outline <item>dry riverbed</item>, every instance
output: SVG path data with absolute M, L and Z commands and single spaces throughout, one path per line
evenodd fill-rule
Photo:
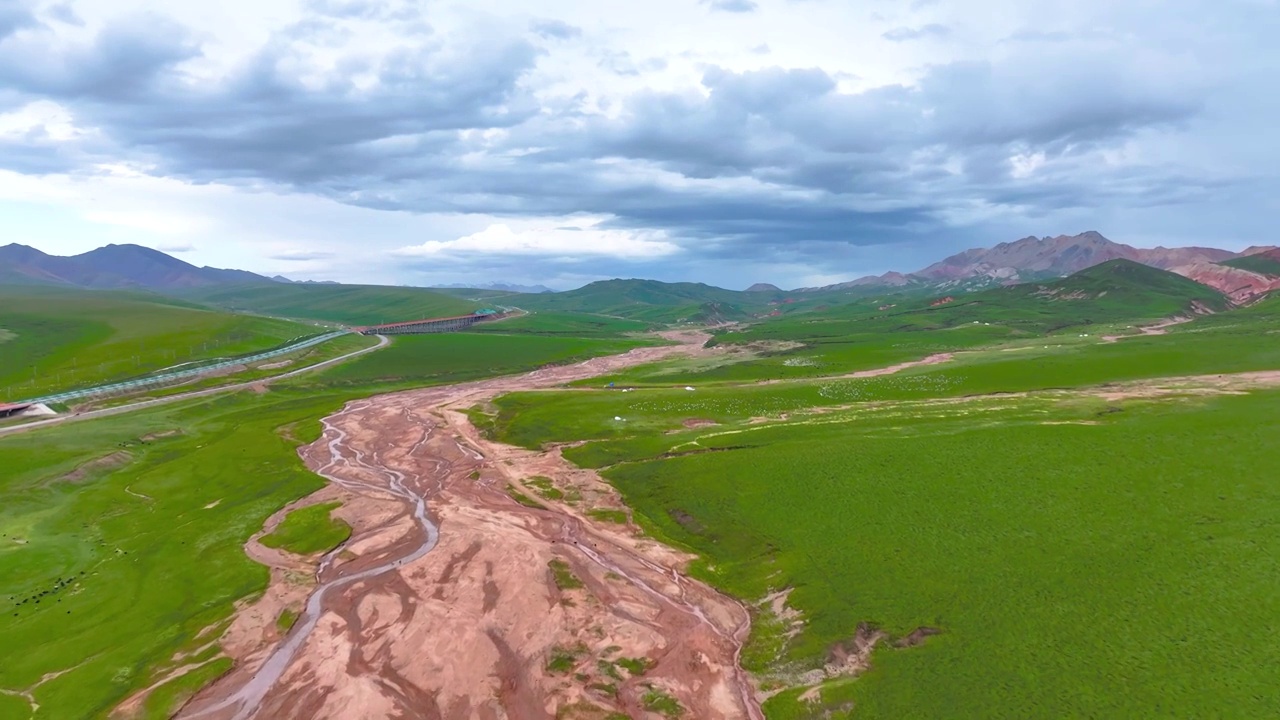
M 676 355 L 704 355 L 705 334 L 689 332 L 668 335 L 679 343 L 511 377 L 394 394 L 352 403 L 327 421 L 324 437 L 301 451 L 307 464 L 332 482 L 321 497 L 345 502 L 339 514 L 354 527 L 351 540 L 319 561 L 315 583 L 299 582 L 295 565 L 250 543 L 250 555 L 273 567 L 273 583 L 263 599 L 241 609 L 224 638 L 224 647 L 237 668 L 186 704 L 181 718 L 554 718 L 658 717 L 678 704 L 687 718 L 762 718 L 750 681 L 737 658 L 750 628 L 748 614 L 739 603 L 682 574 L 691 557 L 654 542 L 628 524 L 589 519 L 590 510 L 613 510 L 612 520 L 627 517 L 618 497 L 595 473 L 571 466 L 557 451 L 535 452 L 488 441 L 471 425 L 463 411 L 511 391 L 549 387 Z M 305 596 L 307 607 L 284 639 L 273 625 L 284 607 L 300 607 Z

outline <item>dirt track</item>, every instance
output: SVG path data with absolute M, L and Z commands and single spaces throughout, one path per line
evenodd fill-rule
M 556 452 L 532 452 L 484 440 L 461 411 L 510 391 L 556 385 L 677 354 L 702 354 L 706 334 L 672 334 L 681 346 L 652 348 L 519 376 L 395 394 L 353 403 L 327 421 L 323 439 L 301 450 L 306 463 L 334 483 L 305 503 L 338 497 L 346 503 L 339 513 L 355 528 L 350 542 L 321 561 L 315 588 L 305 587 L 285 561 L 250 544 L 250 555 L 274 567 L 272 587 L 256 605 L 243 608 L 222 641 L 238 668 L 188 703 L 180 718 L 239 718 L 602 718 L 613 712 L 637 718 L 661 716 L 645 709 L 665 695 L 677 700 L 690 718 L 763 718 L 750 683 L 737 659 L 750 622 L 742 605 L 681 574 L 690 558 L 643 537 L 631 526 L 586 520 L 586 510 L 623 508 L 613 490 L 593 473 L 573 467 Z M 550 479 L 565 501 L 536 500 L 543 508 L 523 506 L 508 492 L 511 485 L 530 498 L 549 489 L 521 484 L 536 475 Z M 309 596 L 308 607 L 283 643 L 273 625 L 280 610 Z M 549 563 L 562 561 L 559 583 Z

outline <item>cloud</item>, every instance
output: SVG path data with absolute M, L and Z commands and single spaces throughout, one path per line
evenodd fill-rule
M 106 225 L 117 226 L 159 235 L 180 235 L 194 233 L 208 225 L 205 219 L 195 216 L 152 210 L 107 210 L 95 209 L 84 213 L 84 218 L 91 222 Z M 183 246 L 188 243 L 178 242 L 177 246 Z
M 944 25 L 933 23 L 918 27 L 900 27 L 894 28 L 882 34 L 883 38 L 892 42 L 901 42 L 931 38 L 944 38 L 951 34 L 950 28 Z
M 160 16 L 140 15 L 106 26 L 89 44 L 76 46 L 60 51 L 51 49 L 48 43 L 50 30 L 18 36 L 12 36 L 0 43 L 0 84 L 28 93 L 55 98 L 90 98 L 107 101 L 134 101 L 155 95 L 167 89 L 158 87 L 176 65 L 199 55 L 199 48 L 186 28 Z M 31 57 L 41 57 L 41 62 L 30 62 Z
M 290 262 L 299 262 L 329 259 L 335 257 L 335 253 L 327 251 L 300 250 L 298 251 L 289 251 L 272 254 L 267 256 L 269 259 Z
M 174 243 L 172 244 L 159 244 L 152 246 L 157 250 L 167 253 L 179 253 L 179 254 L 192 252 L 197 249 L 195 245 L 191 243 Z
M 997 240 L 1008 227 L 1054 233 L 1052 219 L 1088 214 L 1135 218 L 1147 209 L 1239 197 L 1246 179 L 1270 188 L 1269 100 L 1256 91 L 1277 68 L 1277 55 L 1255 37 L 1260 20 L 1177 0 L 1180 16 L 1214 20 L 1192 36 L 1123 4 L 1086 3 L 1066 20 L 1035 2 L 996 27 L 972 22 L 941 4 L 927 10 L 932 24 L 888 30 L 883 38 L 905 44 L 887 49 L 866 13 L 837 3 L 797 3 L 787 9 L 808 22 L 861 21 L 866 30 L 838 53 L 822 49 L 821 38 L 770 27 L 769 46 L 759 45 L 761 16 L 724 24 L 724 2 L 685 3 L 668 18 L 637 13 L 613 25 L 586 10 L 553 21 L 519 13 L 500 17 L 441 1 L 426 26 L 416 3 L 325 0 L 304 4 L 305 14 L 242 36 L 234 54 L 208 32 L 152 15 L 92 16 L 83 30 L 21 18 L 22 30 L 0 37 L 0 166 L 33 176 L 55 172 L 90 179 L 109 164 L 192 185 L 307 196 L 358 209 L 414 232 L 333 253 L 402 248 L 402 258 L 450 258 L 449 271 L 481 267 L 582 276 L 608 274 L 614 247 L 636 272 L 726 272 L 725 267 L 792 267 L 797 277 L 821 274 L 866 258 L 867 249 Z M 681 22 L 726 34 L 694 49 L 665 26 Z M 261 247 L 290 248 L 281 238 L 315 237 L 303 218 Z M 974 43 L 906 43 L 945 34 L 953 26 Z M 681 263 L 669 270 L 659 262 L 678 253 Z
M 709 7 L 712 11 L 736 13 L 748 13 L 753 12 L 758 9 L 758 4 L 753 0 L 699 0 L 699 2 Z
M 75 11 L 70 2 L 64 2 L 58 4 L 52 5 L 45 9 L 45 16 L 50 19 L 72 26 L 79 27 L 83 27 L 85 23 Z M 1 31 L 0 36 L 4 36 Z
M 560 20 L 551 19 L 535 21 L 531 26 L 534 33 L 542 37 L 559 39 L 563 40 L 581 37 L 582 29 Z
M 588 256 L 602 256 L 618 259 L 646 259 L 666 256 L 680 251 L 678 246 L 666 240 L 662 232 L 641 232 L 599 227 L 601 221 L 597 219 L 565 225 L 539 224 L 516 230 L 504 223 L 493 224 L 478 232 L 448 241 L 428 241 L 420 245 L 402 248 L 395 253 L 403 257 L 432 257 L 450 255 L 553 256 L 570 260 Z
M 5 4 L 0 5 L 0 40 L 4 40 L 18 31 L 27 28 L 38 27 L 39 23 L 29 8 L 22 2 L 11 0 Z

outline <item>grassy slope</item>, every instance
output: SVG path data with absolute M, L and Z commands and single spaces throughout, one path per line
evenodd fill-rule
M 301 555 L 309 555 L 330 550 L 350 537 L 351 527 L 344 521 L 331 517 L 332 511 L 340 507 L 341 503 L 334 502 L 314 505 L 290 511 L 274 531 L 260 539 L 262 545 L 272 548 L 278 548 Z
M 1205 317 L 1171 328 L 1168 335 L 1130 337 L 1115 343 L 1100 342 L 1097 336 L 1025 340 L 1013 350 L 989 349 L 958 356 L 955 361 L 885 376 L 860 379 L 805 381 L 763 385 L 697 384 L 695 393 L 683 390 L 683 381 L 630 393 L 514 394 L 498 399 L 499 406 L 505 408 L 499 421 L 512 441 L 532 447 L 545 440 L 565 441 L 624 436 L 639 429 L 678 429 L 683 418 L 705 418 L 730 422 L 817 406 L 829 406 L 852 402 L 905 400 L 1028 391 L 1043 388 L 1075 388 L 1108 382 L 1183 375 L 1241 372 L 1280 368 L 1280 345 L 1270 340 L 1280 329 L 1280 298 L 1243 309 Z M 611 421 L 614 416 L 626 418 L 622 424 Z
M 338 407 L 341 398 L 332 394 L 238 394 L 203 403 L 128 415 L 0 439 L 0 463 L 11 470 L 0 483 L 0 570 L 0 646 L 15 650 L 0 667 L 0 687 L 27 688 L 46 673 L 76 668 L 36 690 L 43 718 L 101 717 L 131 689 L 147 684 L 151 668 L 188 646 L 202 629 L 230 615 L 232 602 L 265 587 L 267 571 L 247 558 L 240 545 L 280 506 L 322 486 L 323 481 L 300 465 L 292 444 L 274 431 L 280 425 L 311 420 Z M 103 468 L 74 483 L 58 480 L 76 467 L 122 449 L 131 455 L 120 468 Z M 142 442 L 143 435 L 181 429 L 181 436 Z M 51 589 L 39 604 L 20 600 Z M 59 579 L 74 581 L 56 591 Z M 309 435 L 319 429 L 310 422 Z
M 385 286 L 279 284 L 269 285 L 228 286 L 187 291 L 186 296 L 216 306 L 277 316 L 354 325 L 365 325 L 462 315 L 482 307 L 474 302 L 422 289 Z
M 1271 529 L 1280 519 L 1280 496 L 1259 470 L 1280 461 L 1280 449 L 1264 439 L 1280 429 L 1275 392 L 1157 409 L 1136 407 L 1096 427 L 1038 425 L 1039 418 L 988 416 L 982 424 L 962 416 L 933 425 L 899 417 L 879 423 L 864 416 L 838 427 L 774 430 L 731 440 L 746 449 L 621 467 L 608 474 L 653 529 L 701 551 L 715 568 L 702 574 L 745 597 L 761 597 L 768 588 L 797 587 L 791 601 L 808 615 L 809 627 L 787 656 L 804 664 L 820 662 L 830 645 L 850 637 L 859 622 L 872 622 L 899 638 L 923 625 L 945 631 L 922 647 L 878 652 L 873 673 L 848 687 L 832 689 L 828 701 L 854 700 L 858 717 L 989 717 L 994 707 L 1008 717 L 1212 715 L 1228 704 L 1244 718 L 1269 714 L 1269 671 L 1280 658 L 1270 639 L 1252 629 L 1272 626 L 1280 611 L 1273 589 L 1280 580 L 1280 541 Z M 804 717 L 785 697 L 774 702 L 773 717 Z
M 286 321 L 221 312 L 147 294 L 112 291 L 88 291 L 62 288 L 0 286 L 0 327 L 13 335 L 3 344 L 3 360 L 0 364 L 0 402 L 7 397 L 15 399 L 130 377 L 193 360 L 238 355 L 274 347 L 290 339 L 316 332 L 315 328 Z
M 1280 254 L 1274 251 L 1265 253 L 1226 260 L 1219 264 L 1271 276 L 1280 276 Z
M 1171 273 L 1125 261 L 1112 261 L 1050 283 L 1021 285 L 956 296 L 956 301 L 931 307 L 933 298 L 888 300 L 852 303 L 823 312 L 800 312 L 750 326 L 717 333 L 717 343 L 745 346 L 762 341 L 804 343 L 802 347 L 783 352 L 766 350 L 764 358 L 706 368 L 682 367 L 679 362 L 632 369 L 609 379 L 616 382 L 638 384 L 698 383 L 741 380 L 817 377 L 885 366 L 943 352 L 961 351 L 984 345 L 1061 332 L 1096 332 L 1097 327 L 1154 320 L 1186 312 L 1195 301 L 1213 309 L 1225 309 L 1225 299 L 1216 291 Z
M 647 342 L 627 339 L 564 337 L 483 332 L 393 336 L 391 347 L 362 357 L 302 381 L 338 385 L 392 387 L 406 385 L 418 386 L 515 373 L 548 364 L 575 361 L 596 355 L 623 352 Z
M 994 707 L 1008 717 L 1212 715 L 1228 705 L 1244 717 L 1268 714 L 1268 668 L 1280 658 L 1259 628 L 1273 625 L 1280 612 L 1272 590 L 1280 579 L 1274 523 L 1280 522 L 1280 498 L 1262 470 L 1280 461 L 1280 449 L 1265 439 L 1280 429 L 1279 393 L 1151 403 L 997 397 L 958 405 L 867 406 L 820 416 L 821 422 L 770 428 L 747 424 L 752 417 L 844 403 L 1081 385 L 1119 379 L 1280 367 L 1280 349 L 1269 339 L 1280 326 L 1280 301 L 1178 325 L 1170 334 L 1100 345 L 1096 338 L 1055 341 L 1050 349 L 982 353 L 954 365 L 886 378 L 735 388 L 515 395 L 499 400 L 498 431 L 503 438 L 530 446 L 552 439 L 614 438 L 565 452 L 573 460 L 593 467 L 628 461 L 607 472 L 653 533 L 704 554 L 703 576 L 745 598 L 758 598 L 771 588 L 796 587 L 791 601 L 808 616 L 807 630 L 781 657 L 801 669 L 820 663 L 831 644 L 851 637 L 858 623 L 873 622 L 899 638 L 922 625 L 946 631 L 917 648 L 878 651 L 872 672 L 855 682 L 829 685 L 822 695 L 831 709 L 855 702 L 858 717 L 990 717 Z M 756 669 L 779 667 L 772 654 L 783 644 L 761 621 L 746 658 Z M 810 717 L 814 711 L 786 692 L 768 704 L 770 718 Z M 729 425 L 690 433 L 680 423 L 690 417 L 716 419 Z M 727 451 L 656 460 L 663 453 L 717 448 Z M 1042 425 L 1046 420 L 1101 423 L 1097 425 Z
M 762 310 L 772 296 L 767 293 L 747 293 L 727 290 L 699 283 L 665 283 L 657 281 L 635 279 L 600 281 L 572 291 L 551 294 L 521 295 L 518 306 L 528 309 L 561 312 L 592 313 L 662 324 L 723 319 L 733 320 L 750 318 L 750 312 Z
M 476 332 L 507 334 L 524 334 L 569 337 L 616 337 L 628 333 L 644 332 L 651 326 L 644 322 L 588 313 L 546 311 L 548 312 L 534 312 L 524 316 L 511 318 L 500 322 L 476 325 L 472 330 Z
M 267 394 L 243 393 L 0 438 L 0 576 L 0 643 L 7 661 L 0 664 L 0 689 L 25 689 L 47 673 L 73 669 L 36 690 L 43 718 L 102 717 L 129 692 L 151 683 L 175 652 L 204 645 L 197 633 L 230 615 L 234 601 L 262 590 L 268 573 L 245 556 L 241 545 L 280 507 L 322 486 L 322 480 L 302 467 L 289 436 L 309 440 L 319 435 L 319 418 L 338 409 L 344 401 L 385 389 L 532 369 L 545 363 L 633 347 L 634 341 L 453 334 L 398 339 L 394 346 L 332 371 L 278 384 Z M 163 718 L 186 695 L 224 669 L 210 654 L 199 675 L 164 688 L 148 713 Z M 78 468 L 120 450 L 128 452 L 127 463 L 93 466 L 73 483 L 62 479 Z M 21 711 L 25 704 L 0 694 L 0 718 Z M 490 366 L 467 361 L 481 351 L 503 358 Z M 183 434 L 141 441 L 145 435 L 174 430 Z M 44 591 L 39 603 L 20 601 Z

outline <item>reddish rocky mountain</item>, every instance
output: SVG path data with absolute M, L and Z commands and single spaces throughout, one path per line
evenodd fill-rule
M 1125 259 L 1164 269 L 1200 263 L 1215 263 L 1235 257 L 1236 253 L 1219 249 L 1198 247 L 1141 249 L 1109 240 L 1096 231 L 1089 231 L 1078 235 L 1040 238 L 1028 237 L 1011 243 L 1001 243 L 989 249 L 974 248 L 950 257 L 913 274 L 934 281 L 952 280 L 985 277 L 1015 281 L 1051 276 L 1065 276 L 1110 260 Z
M 1265 269 L 1272 260 L 1280 266 L 1280 251 L 1273 246 L 1255 246 L 1241 253 L 1209 247 L 1141 248 L 1111 241 L 1094 230 L 1076 235 L 1038 238 L 1033 236 L 987 248 L 975 248 L 953 255 L 912 274 L 890 273 L 880 276 L 870 276 L 824 288 L 805 288 L 826 290 L 863 286 L 897 287 L 912 284 L 919 284 L 940 289 L 977 289 L 999 285 L 1009 285 L 1066 276 L 1111 260 L 1123 259 L 1174 272 L 1216 289 L 1238 303 L 1248 302 L 1280 288 L 1280 272 L 1272 273 Z M 1257 256 L 1257 261 L 1235 263 L 1246 256 Z
M 1171 271 L 1183 276 L 1214 288 L 1225 295 L 1235 304 L 1247 304 L 1275 290 L 1280 290 L 1280 276 L 1267 275 L 1227 265 L 1201 262 L 1170 268 Z

